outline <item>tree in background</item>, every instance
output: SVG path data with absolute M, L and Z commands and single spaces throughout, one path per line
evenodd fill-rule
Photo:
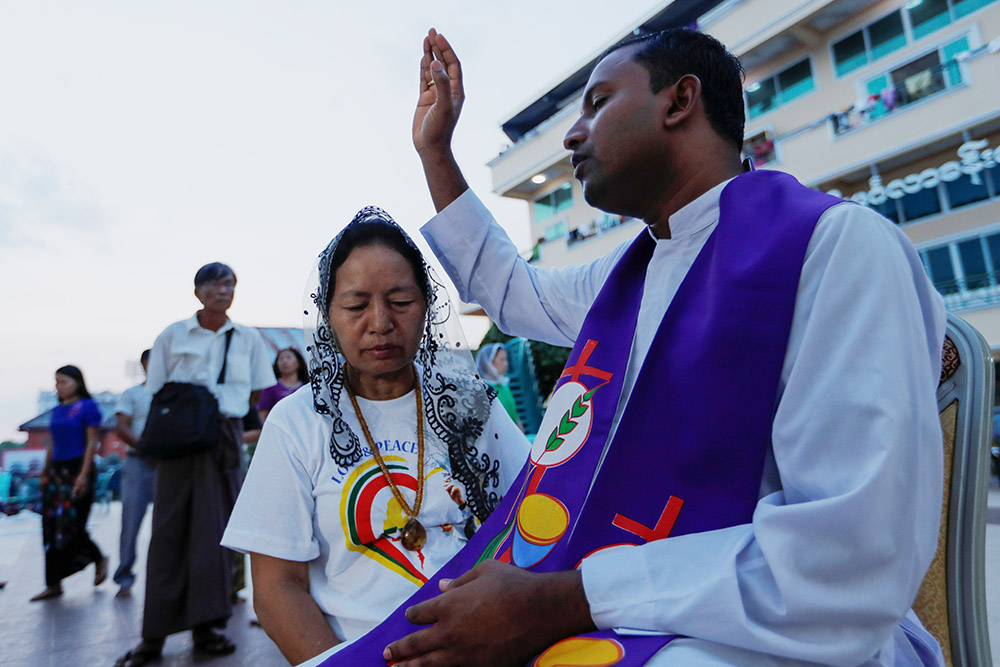
M 535 367 L 535 374 L 541 396 L 546 400 L 553 388 L 566 363 L 571 350 L 569 348 L 551 345 L 540 341 L 528 340 Z M 495 323 L 493 323 L 480 344 L 480 347 L 492 343 L 505 343 L 513 338 L 499 330 Z

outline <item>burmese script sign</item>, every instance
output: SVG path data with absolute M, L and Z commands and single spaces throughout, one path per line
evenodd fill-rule
M 848 198 L 861 205 L 877 206 L 889 199 L 900 199 L 908 194 L 915 194 L 924 189 L 934 189 L 942 182 L 953 182 L 967 174 L 972 185 L 982 185 L 981 172 L 985 169 L 990 169 L 1000 164 L 1000 147 L 990 148 L 987 140 L 977 140 L 964 143 L 956 150 L 960 160 L 949 161 L 935 168 L 930 168 L 895 179 L 884 185 L 880 176 L 874 175 L 869 180 L 869 190 L 855 193 Z M 828 194 L 844 198 L 838 189 L 828 190 Z

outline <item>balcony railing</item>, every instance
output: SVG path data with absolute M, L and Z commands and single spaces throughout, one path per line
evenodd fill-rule
M 567 247 L 571 248 L 578 244 L 603 235 L 636 220 L 635 218 L 617 215 L 603 214 L 588 224 L 568 231 L 564 237 Z M 555 243 L 558 238 L 546 240 L 540 239 L 532 249 L 530 254 L 527 258 L 529 262 L 534 262 L 540 259 L 541 253 L 541 247 L 550 243 Z
M 838 136 L 868 125 L 872 122 L 895 113 L 915 103 L 961 85 L 961 78 L 956 75 L 958 59 L 921 70 L 898 83 L 886 86 L 877 94 L 871 94 L 865 101 L 852 105 L 832 114 L 828 118 L 833 128 L 834 134 Z
M 956 311 L 973 310 L 1000 304 L 1000 273 L 994 271 L 985 273 L 969 274 L 960 279 L 934 280 L 934 286 L 942 294 L 946 306 L 949 310 Z
M 572 246 L 583 241 L 602 235 L 614 229 L 635 219 L 629 217 L 617 215 L 606 214 L 597 218 L 588 224 L 569 231 L 566 238 L 567 246 Z
M 766 155 L 758 155 L 752 146 L 745 146 L 745 157 L 753 158 L 758 165 L 773 161 L 775 154 L 773 147 L 800 135 L 827 125 L 832 125 L 835 135 L 841 135 L 868 126 L 880 118 L 895 114 L 913 104 L 964 84 L 965 76 L 959 76 L 960 65 L 983 56 L 1000 53 L 1000 37 L 987 44 L 959 53 L 935 66 L 918 71 L 892 86 L 895 103 L 889 108 L 878 93 L 869 95 L 863 103 L 850 104 L 823 117 L 773 136 L 774 146 L 767 146 Z

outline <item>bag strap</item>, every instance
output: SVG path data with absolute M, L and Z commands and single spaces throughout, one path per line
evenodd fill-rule
M 235 328 L 231 328 L 225 333 L 226 339 L 223 362 L 217 382 L 217 384 L 224 384 L 226 375 L 228 351 Z

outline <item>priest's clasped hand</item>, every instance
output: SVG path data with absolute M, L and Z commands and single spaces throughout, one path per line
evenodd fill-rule
M 400 639 L 387 646 L 383 655 L 388 664 L 400 667 L 454 667 L 466 665 L 481 667 L 521 665 L 560 639 L 594 630 L 579 571 L 534 573 L 496 561 L 485 561 L 455 580 L 441 580 L 441 595 L 406 609 L 406 617 L 412 624 L 429 626 Z

